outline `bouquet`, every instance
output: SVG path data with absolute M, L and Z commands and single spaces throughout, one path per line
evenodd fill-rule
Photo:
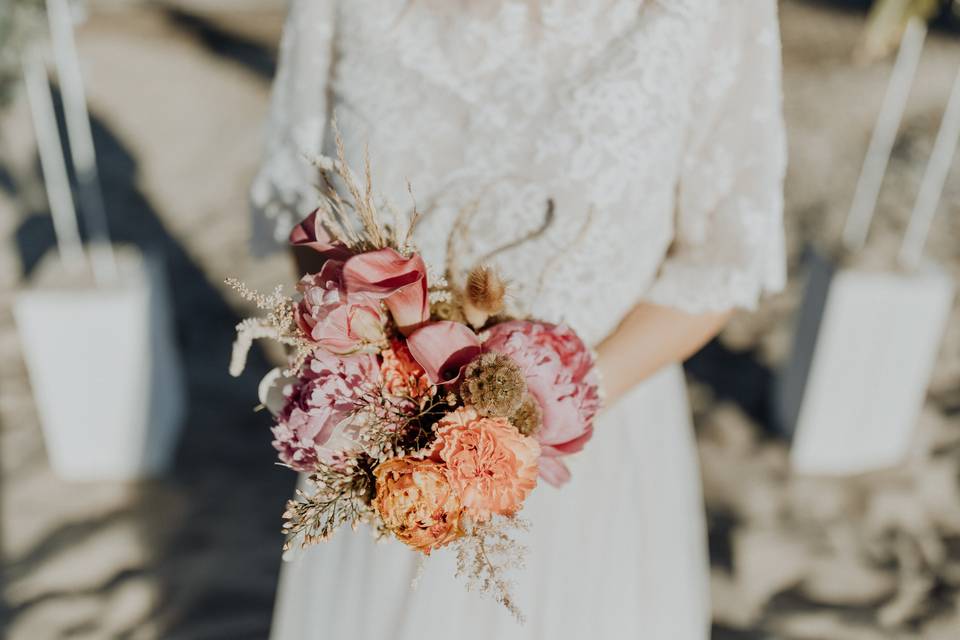
M 289 347 L 288 367 L 272 371 L 260 385 L 261 402 L 276 415 L 273 444 L 283 465 L 306 475 L 309 491 L 299 490 L 284 512 L 285 549 L 326 540 L 337 528 L 369 523 L 379 537 L 391 536 L 423 555 L 450 544 L 456 547 L 458 571 L 471 586 L 490 593 L 521 620 L 521 613 L 511 597 L 505 571 L 522 564 L 523 549 L 511 535 L 526 526 L 517 516 L 540 478 L 558 487 L 570 477 L 562 458 L 581 450 L 590 437 L 600 402 L 593 355 L 575 333 L 563 325 L 504 316 L 505 281 L 483 264 L 469 271 L 462 288 L 452 285 L 453 274 L 433 275 L 410 240 L 419 216 L 415 209 L 406 224 L 386 224 L 374 202 L 368 163 L 364 181 L 358 180 L 346 165 L 338 137 L 338 160 L 322 158 L 316 162 L 324 187 L 320 206 L 291 232 L 290 242 L 316 251 L 325 259 L 319 272 L 302 276 L 295 297 L 284 296 L 279 286 L 271 295 L 257 294 L 233 279 L 227 282 L 268 314 L 240 323 L 230 372 L 239 375 L 253 339 L 268 337 Z

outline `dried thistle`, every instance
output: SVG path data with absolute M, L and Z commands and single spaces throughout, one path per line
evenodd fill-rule
M 542 410 L 538 401 L 528 392 L 524 396 L 519 406 L 515 412 L 509 416 L 510 423 L 522 434 L 526 436 L 533 436 L 539 430 L 542 425 Z
M 478 590 L 483 593 L 489 593 L 511 613 L 520 624 L 525 623 L 525 617 L 512 596 L 512 584 L 506 575 L 509 571 L 523 567 L 526 548 L 511 537 L 510 531 L 525 531 L 529 528 L 526 522 L 516 517 L 505 517 L 497 516 L 487 522 L 470 524 L 465 535 L 453 543 L 456 547 L 457 568 L 456 577 L 465 577 L 468 590 Z
M 467 320 L 474 328 L 479 329 L 486 323 L 490 316 L 496 315 L 503 310 L 506 291 L 506 284 L 493 269 L 485 266 L 479 266 L 470 271 L 467 277 L 463 298 L 463 313 Z
M 525 379 L 522 370 L 510 357 L 499 353 L 487 353 L 473 360 L 465 370 L 460 392 L 465 403 L 471 405 L 482 415 L 504 417 L 510 416 L 519 409 L 527 390 Z

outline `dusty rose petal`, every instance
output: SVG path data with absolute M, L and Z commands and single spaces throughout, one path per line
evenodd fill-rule
M 584 448 L 586 444 L 593 436 L 593 425 L 591 424 L 584 433 L 577 438 L 554 445 L 544 444 L 544 451 L 556 452 L 556 455 L 568 455 L 579 452 Z
M 478 336 L 468 327 L 460 323 L 449 321 L 440 321 L 427 324 L 414 332 L 408 337 L 407 345 L 414 358 L 426 372 L 431 384 L 451 383 L 459 377 L 461 369 L 480 353 L 481 345 Z
M 313 341 L 324 348 L 336 354 L 348 354 L 375 348 L 385 338 L 384 329 L 385 316 L 381 311 L 381 305 L 378 299 L 370 295 L 346 293 L 342 281 L 343 261 L 327 260 L 318 274 L 305 275 L 297 286 L 303 297 L 295 309 L 295 319 L 301 330 Z
M 571 475 L 565 464 L 559 459 L 555 457 L 542 456 L 539 461 L 539 473 L 541 478 L 548 483 L 555 487 L 560 487 L 567 483 L 570 479 Z
M 385 299 L 385 303 L 403 335 L 408 335 L 421 326 L 429 319 L 429 304 L 426 277 L 419 281 L 404 287 Z
M 329 259 L 344 260 L 352 255 L 348 248 L 334 240 L 322 225 L 315 210 L 296 226 L 291 232 L 289 238 L 290 244 L 294 246 L 303 246 L 311 248 L 322 254 Z
M 429 302 L 427 292 L 426 266 L 421 256 L 415 254 L 406 258 L 393 249 L 386 248 L 357 255 L 348 260 L 344 267 L 344 282 L 348 293 L 361 293 L 376 297 L 383 298 L 401 332 L 407 334 L 429 319 Z

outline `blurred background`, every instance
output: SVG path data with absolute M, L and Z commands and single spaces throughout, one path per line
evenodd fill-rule
M 85 317 L 94 299 L 60 292 L 48 263 L 58 242 L 50 212 L 57 195 L 44 182 L 34 125 L 38 100 L 23 90 L 21 58 L 32 35 L 47 32 L 42 0 L 4 0 L 0 12 L 0 531 L 0 634 L 15 640 L 58 638 L 266 638 L 280 562 L 280 513 L 293 488 L 294 475 L 274 464 L 267 414 L 253 412 L 257 381 L 270 367 L 271 354 L 255 351 L 245 376 L 231 379 L 226 372 L 236 322 L 252 313 L 222 282 L 234 276 L 265 292 L 294 275 L 288 255 L 255 260 L 248 253 L 247 191 L 260 156 L 260 141 L 285 7 L 283 0 L 89 1 L 75 31 L 107 219 L 114 241 L 134 247 L 160 270 L 146 270 L 161 298 L 123 304 L 159 305 L 170 317 L 169 338 L 181 362 L 166 363 L 168 379 L 183 379 L 186 395 L 167 398 L 171 424 L 165 473 L 150 481 L 64 480 L 111 444 L 76 431 L 57 444 L 51 425 L 58 417 L 38 413 L 36 398 L 83 393 L 84 371 L 103 367 L 117 385 L 101 391 L 123 402 L 125 371 L 95 357 L 40 382 L 43 357 L 14 318 L 38 313 L 48 335 L 87 339 L 86 323 L 118 332 L 127 306 L 102 319 Z M 841 2 L 785 0 L 781 3 L 785 105 L 790 151 L 785 207 L 791 278 L 786 291 L 764 302 L 758 313 L 739 314 L 724 333 L 688 363 L 709 520 L 715 639 L 960 639 L 960 308 L 955 301 L 945 326 L 919 309 L 915 327 L 937 353 L 919 414 L 903 427 L 905 442 L 896 464 L 848 473 L 799 473 L 791 462 L 791 436 L 775 405 L 785 368 L 798 357 L 793 344 L 814 247 L 833 247 L 839 237 L 887 85 L 904 16 L 918 14 L 933 22 L 892 152 L 870 239 L 858 262 L 881 272 L 893 264 L 960 62 L 960 5 L 948 2 Z M 950 172 L 925 253 L 953 280 L 960 278 L 960 161 Z M 59 132 L 71 140 L 69 85 L 63 79 L 50 83 Z M 68 177 L 79 202 L 92 202 L 85 168 L 79 136 Z M 42 306 L 51 296 L 76 312 Z M 856 450 L 856 439 L 835 445 Z

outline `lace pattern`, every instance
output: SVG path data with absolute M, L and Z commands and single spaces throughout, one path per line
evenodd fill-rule
M 251 193 L 259 227 L 272 229 L 255 240 L 266 249 L 313 206 L 312 171 L 302 153 L 332 146 L 322 124 L 335 109 L 351 163 L 360 165 L 368 145 L 376 182 L 395 208 L 409 208 L 408 181 L 413 185 L 419 208 L 427 212 L 416 237 L 429 262 L 440 271 L 447 259 L 447 244 L 461 211 L 468 209 L 468 236 L 454 239 L 456 268 L 463 271 L 479 261 L 493 262 L 512 281 L 514 311 L 570 324 L 590 342 L 600 341 L 641 298 L 695 312 L 753 305 L 762 292 L 783 286 L 784 256 L 781 222 L 785 145 L 780 102 L 779 38 L 774 0 L 543 0 L 537 13 L 524 0 L 501 0 L 493 11 L 457 15 L 409 0 L 294 0 L 282 47 L 269 125 L 266 160 Z M 550 201 L 553 220 L 542 229 Z

